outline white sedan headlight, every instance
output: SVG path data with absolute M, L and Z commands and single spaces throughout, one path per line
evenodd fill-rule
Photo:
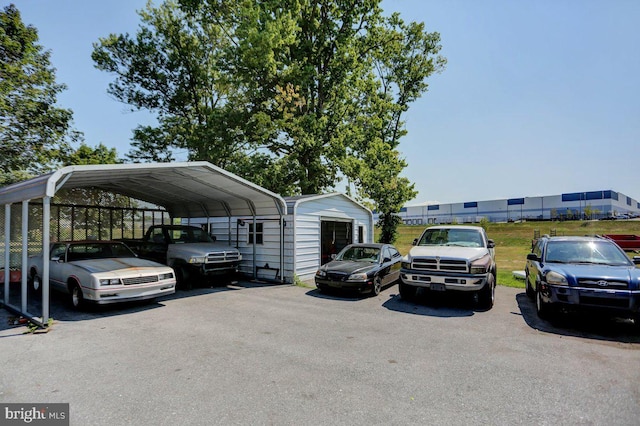
M 553 271 L 551 271 L 546 274 L 546 282 L 551 285 L 558 285 L 567 286 L 568 284 L 566 277 L 561 274 L 558 273 Z
M 120 279 L 116 278 L 112 278 L 110 279 L 100 279 L 100 285 L 103 286 L 115 285 L 119 285 L 121 284 Z

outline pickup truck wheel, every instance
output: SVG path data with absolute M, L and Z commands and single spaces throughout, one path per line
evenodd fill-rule
M 495 299 L 495 278 L 492 273 L 487 277 L 487 282 L 483 288 L 478 292 L 478 302 L 479 306 L 483 309 L 489 310 L 493 307 Z
M 42 284 L 41 279 L 37 274 L 35 271 L 32 271 L 30 275 L 28 280 L 29 282 L 29 288 L 36 294 L 41 294 L 42 290 Z
M 189 275 L 187 270 L 185 266 L 181 265 L 176 265 L 174 268 L 176 277 L 177 287 L 182 290 L 191 290 L 192 288 L 191 280 L 189 279 Z
M 77 283 L 72 283 L 70 289 L 70 298 L 71 306 L 75 309 L 81 309 L 84 304 L 84 300 L 81 288 Z
M 399 285 L 399 292 L 402 299 L 409 301 L 413 300 L 415 297 L 417 289 L 416 287 L 407 285 L 402 282 L 401 282 L 397 285 Z
M 376 296 L 380 294 L 382 287 L 381 277 L 377 276 L 374 279 L 371 295 L 374 296 Z

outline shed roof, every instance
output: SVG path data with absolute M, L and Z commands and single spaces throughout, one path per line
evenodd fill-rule
M 172 217 L 218 217 L 252 215 L 280 215 L 286 213 L 286 203 L 280 196 L 207 162 L 185 162 L 181 163 L 160 163 L 68 166 L 51 173 L 5 187 L 0 189 L 0 205 L 16 203 L 25 200 L 52 197 L 62 188 L 95 188 L 124 195 L 164 207 Z
M 293 196 L 289 196 L 284 198 L 286 202 L 288 214 L 295 214 L 295 211 L 298 205 L 306 202 L 329 198 L 336 197 L 345 199 L 351 202 L 356 205 L 363 210 L 371 214 L 371 211 L 367 207 L 350 197 L 345 194 L 337 192 L 321 194 L 313 194 Z

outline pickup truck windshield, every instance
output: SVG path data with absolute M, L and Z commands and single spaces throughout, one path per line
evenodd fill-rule
M 192 243 L 213 242 L 212 238 L 203 230 L 198 228 L 177 228 L 173 229 L 169 229 L 169 236 L 172 244 L 188 243 Z
M 484 247 L 482 235 L 478 231 L 471 229 L 439 229 L 427 229 L 418 243 L 419 246 L 451 246 L 474 247 Z

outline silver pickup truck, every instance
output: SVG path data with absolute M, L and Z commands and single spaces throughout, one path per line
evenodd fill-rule
M 217 242 L 201 228 L 193 226 L 177 225 L 153 225 L 147 231 L 143 239 L 123 240 L 139 257 L 157 261 L 170 266 L 174 269 L 179 288 L 190 289 L 195 279 L 206 279 L 213 276 L 228 275 L 236 273 L 242 257 L 238 249 Z
M 488 238 L 483 228 L 475 226 L 464 226 L 450 225 L 428 227 L 418 239 L 414 240 L 412 250 L 403 258 L 400 276 L 399 291 L 403 299 L 410 300 L 414 298 L 419 287 L 434 292 L 444 292 L 448 291 L 471 292 L 475 296 L 480 307 L 484 309 L 491 309 L 495 299 L 496 271 L 494 242 Z

